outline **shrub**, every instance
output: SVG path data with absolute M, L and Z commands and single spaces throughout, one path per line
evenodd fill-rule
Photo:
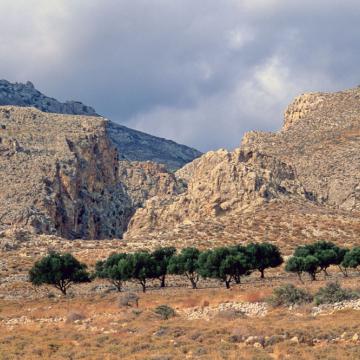
M 311 302 L 313 299 L 312 295 L 302 289 L 298 288 L 291 284 L 286 284 L 281 286 L 274 289 L 272 296 L 268 300 L 271 305 L 276 307 L 279 306 L 285 306 L 298 305 Z
M 167 305 L 161 305 L 157 307 L 156 307 L 154 311 L 156 314 L 160 315 L 161 319 L 166 320 L 167 320 L 170 318 L 175 316 L 176 315 L 175 310 L 171 307 Z
M 319 289 L 314 298 L 316 305 L 325 304 L 330 304 L 347 300 L 356 299 L 360 297 L 360 294 L 350 290 L 341 288 L 340 284 L 332 282 L 333 283 L 329 283 L 324 287 Z
M 83 320 L 87 317 L 81 312 L 76 311 L 72 311 L 67 314 L 66 321 L 68 323 L 74 322 L 79 320 Z
M 119 305 L 122 306 L 131 306 L 136 305 L 134 306 L 138 307 L 139 297 L 136 293 L 128 292 L 130 293 L 125 293 L 124 295 L 120 297 L 119 301 Z
M 47 284 L 52 285 L 66 295 L 68 288 L 74 283 L 90 282 L 89 274 L 86 270 L 87 266 L 81 263 L 69 253 L 61 254 L 54 252 L 36 262 L 29 272 L 29 278 L 31 283 L 36 286 L 39 286 L 43 284 Z

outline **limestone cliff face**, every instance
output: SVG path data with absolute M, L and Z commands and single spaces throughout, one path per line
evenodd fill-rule
M 152 162 L 141 162 L 119 161 L 118 168 L 119 181 L 122 183 L 124 190 L 131 201 L 134 211 L 138 208 L 143 206 L 147 199 L 157 196 L 175 196 L 182 193 L 186 190 L 186 183 L 182 180 L 177 178 L 174 173 L 168 171 L 164 165 Z
M 205 241 L 247 239 L 244 234 L 261 241 L 270 233 L 274 242 L 279 238 L 285 241 L 294 225 L 289 226 L 290 220 L 299 224 L 298 232 L 291 235 L 291 239 L 317 239 L 320 234 L 328 238 L 336 238 L 339 228 L 344 235 L 346 226 L 353 229 L 360 212 L 360 88 L 334 93 L 314 93 L 300 96 L 286 109 L 283 129 L 276 133 L 254 132 L 246 133 L 239 148 L 231 153 L 223 150 L 208 153 L 188 164 L 176 172 L 176 176 L 188 183 L 188 189 L 181 195 L 157 197 L 148 200 L 143 208 L 138 210 L 132 218 L 125 237 L 160 241 L 181 239 L 188 244 L 197 239 Z M 354 234 L 352 229 L 346 236 L 352 240 Z M 306 219 L 312 219 L 310 225 Z
M 2 228 L 16 226 L 40 233 L 55 233 L 68 238 L 95 238 L 120 237 L 133 210 L 131 203 L 118 179 L 118 155 L 106 136 L 106 121 L 100 118 L 46 114 L 34 109 L 10 107 L 1 107 L 0 112 L 0 167 L 2 176 L 0 182 L 0 222 Z
M 265 133 L 253 132 L 246 135 L 242 142 L 242 148 L 249 150 L 260 150 L 292 165 L 296 170 L 299 179 L 304 185 L 307 190 L 317 194 L 318 200 L 325 204 L 346 210 L 360 210 L 360 88 L 334 93 L 320 93 L 300 96 L 290 105 L 285 114 L 285 120 L 283 130 L 277 133 Z
M 195 161 L 196 166 L 191 167 L 191 175 L 189 179 L 187 191 L 177 196 L 170 196 L 154 197 L 147 201 L 145 207 L 138 210 L 130 222 L 127 236 L 131 237 L 140 233 L 155 231 L 164 227 L 171 227 L 203 219 L 225 217 L 235 212 L 242 211 L 250 211 L 255 207 L 275 199 L 289 199 L 314 200 L 312 194 L 306 192 L 297 179 L 294 170 L 288 165 L 271 156 L 256 152 L 238 149 L 233 152 L 222 150 L 207 153 Z M 185 170 L 178 171 L 177 176 L 190 173 Z
M 76 116 L 43 113 L 37 109 L 6 106 L 0 108 L 0 229 L 24 228 L 36 233 L 56 234 L 68 238 L 100 239 L 105 238 L 121 238 L 131 217 L 137 208 L 142 206 L 147 199 L 153 196 L 175 195 L 184 191 L 186 185 L 167 170 L 165 166 L 150 162 L 131 162 L 121 159 L 108 134 L 108 121 L 100 117 Z

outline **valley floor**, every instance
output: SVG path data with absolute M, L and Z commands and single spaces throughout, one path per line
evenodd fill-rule
M 265 279 L 261 280 L 258 273 L 254 273 L 242 283 L 227 290 L 217 281 L 200 281 L 198 290 L 190 289 L 186 280 L 178 277 L 168 279 L 169 288 L 159 289 L 158 282 L 151 282 L 147 293 L 143 294 L 137 284 L 127 284 L 124 290 L 134 292 L 140 297 L 138 307 L 121 305 L 120 299 L 126 294 L 115 292 L 107 282 L 98 280 L 89 284 L 75 285 L 71 288 L 67 297 L 61 297 L 56 289 L 49 287 L 34 288 L 27 281 L 27 272 L 34 262 L 51 250 L 69 251 L 92 268 L 97 260 L 106 258 L 111 252 L 139 250 L 138 244 L 126 244 L 122 241 L 64 241 L 57 238 L 40 238 L 36 241 L 18 241 L 12 249 L 10 243 L 0 251 L 0 359 L 130 359 L 170 360 L 185 359 L 332 359 L 360 359 L 360 301 L 334 307 L 315 308 L 313 304 L 292 308 L 268 306 L 266 300 L 277 285 L 292 283 L 313 293 L 328 282 L 338 280 L 343 287 L 358 289 L 359 276 L 353 271 L 347 279 L 334 268 L 330 269 L 331 276 L 326 279 L 320 273 L 318 281 L 310 282 L 306 277 L 304 285 L 293 275 L 285 273 L 281 268 L 267 272 Z M 163 303 L 175 309 L 176 316 L 165 321 L 153 311 Z

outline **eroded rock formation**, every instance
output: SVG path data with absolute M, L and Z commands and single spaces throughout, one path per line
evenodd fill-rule
M 195 160 L 177 171 L 177 176 L 189 184 L 187 191 L 174 197 L 165 196 L 153 198 L 147 201 L 145 206 L 137 211 L 131 221 L 126 237 L 162 241 L 182 241 L 187 243 L 196 237 L 202 241 L 255 240 L 261 241 L 268 237 L 274 241 L 286 241 L 286 237 L 295 237 L 291 233 L 295 223 L 300 224 L 297 239 L 318 239 L 321 235 L 334 240 L 339 231 L 348 239 L 353 239 L 356 232 L 355 226 L 360 210 L 360 88 L 332 94 L 318 93 L 299 96 L 286 110 L 283 129 L 276 133 L 254 132 L 246 133 L 239 148 L 231 153 L 226 151 L 210 152 Z

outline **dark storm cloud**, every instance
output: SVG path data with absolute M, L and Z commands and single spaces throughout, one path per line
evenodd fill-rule
M 0 12 L 5 15 L 0 24 L 0 63 L 1 77 L 14 81 L 32 80 L 41 91 L 62 100 L 77 99 L 95 107 L 104 116 L 129 126 L 206 150 L 221 147 L 232 147 L 238 144 L 244 131 L 253 129 L 276 130 L 281 126 L 283 109 L 295 95 L 309 91 L 329 91 L 356 86 L 360 83 L 359 69 L 360 7 L 359 1 L 304 0 L 300 2 L 293 0 L 183 0 L 179 1 L 157 0 L 55 0 L 51 1 L 41 0 L 24 1 L 16 0 L 0 0 Z

